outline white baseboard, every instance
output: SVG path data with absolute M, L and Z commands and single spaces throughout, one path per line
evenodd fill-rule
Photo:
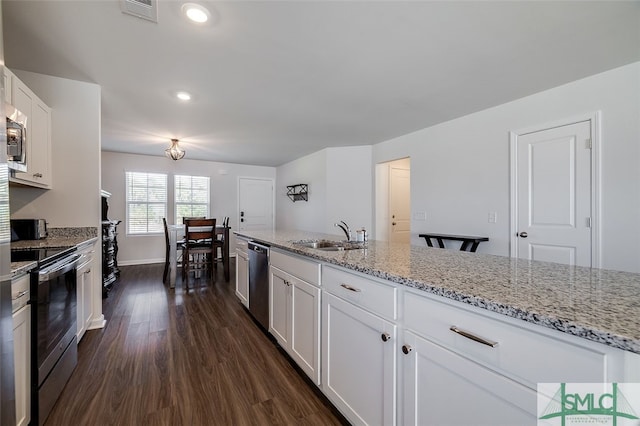
M 164 263 L 164 258 L 160 259 L 148 259 L 128 260 L 118 261 L 118 266 L 122 266 L 143 265 L 148 264 Z
M 123 266 L 142 265 L 149 264 L 164 263 L 165 259 L 164 258 L 156 259 L 158 258 L 154 259 L 149 259 L 127 260 L 119 260 L 118 263 L 119 266 Z M 234 252 L 230 252 L 230 258 L 234 258 L 236 257 L 236 253 Z
M 87 330 L 100 329 L 105 327 L 107 321 L 106 320 L 103 314 L 101 314 L 98 318 L 94 318 L 91 322 L 87 329 Z

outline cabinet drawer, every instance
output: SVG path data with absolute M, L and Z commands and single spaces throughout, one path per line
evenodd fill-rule
M 532 388 L 539 382 L 606 382 L 607 351 L 605 346 L 601 351 L 586 342 L 584 346 L 575 343 L 575 337 L 558 332 L 558 337 L 536 332 L 530 328 L 537 326 L 524 323 L 520 326 L 513 322 L 520 320 L 506 318 L 498 319 L 477 312 L 473 306 L 466 307 L 457 302 L 441 301 L 434 298 L 407 292 L 405 296 L 405 324 L 406 328 L 495 369 Z M 452 325 L 460 331 L 496 343 L 494 347 L 479 342 L 451 330 Z
M 236 251 L 244 252 L 245 254 L 247 253 L 248 245 L 248 240 L 238 237 L 236 239 Z
M 285 254 L 273 248 L 270 252 L 270 264 L 288 273 L 309 283 L 319 286 L 320 284 L 320 265 L 319 263 L 303 259 L 294 255 Z
M 329 292 L 379 315 L 393 320 L 397 319 L 397 287 L 379 282 L 373 279 L 325 266 L 323 269 L 323 287 Z

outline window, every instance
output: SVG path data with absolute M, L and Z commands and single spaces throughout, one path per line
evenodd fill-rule
M 126 183 L 127 193 L 126 197 L 127 207 L 127 234 L 139 234 L 160 233 L 164 232 L 162 218 L 166 217 L 167 207 L 167 175 L 163 174 L 132 172 L 126 172 Z
M 175 211 L 176 223 L 182 223 L 184 217 L 209 217 L 209 188 L 210 178 L 201 176 L 191 176 L 175 175 Z

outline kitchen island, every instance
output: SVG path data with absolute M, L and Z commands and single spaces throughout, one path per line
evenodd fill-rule
M 337 236 L 293 231 L 255 232 L 237 231 L 237 294 L 240 301 L 251 309 L 251 277 L 246 259 L 248 239 L 270 245 L 269 288 L 269 331 L 280 346 L 352 424 L 468 425 L 473 424 L 529 425 L 548 414 L 543 407 L 559 407 L 563 404 L 551 399 L 563 383 L 571 390 L 575 384 L 594 383 L 610 392 L 612 384 L 640 383 L 640 274 L 592 269 L 405 244 L 370 241 L 362 249 L 339 243 Z M 539 384 L 550 384 L 551 388 L 540 391 Z M 538 407 L 539 396 L 550 399 Z M 567 414 L 553 411 L 552 416 Z
M 365 249 L 327 252 L 301 246 L 293 241 L 320 239 L 339 240 L 338 236 L 297 231 L 251 232 L 239 231 L 235 234 L 295 253 L 396 283 L 477 307 L 631 352 L 640 353 L 640 274 L 570 266 L 552 263 L 531 261 L 484 254 L 463 252 L 369 240 Z

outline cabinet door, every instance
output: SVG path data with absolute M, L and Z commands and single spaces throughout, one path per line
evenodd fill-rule
M 402 351 L 409 353 L 402 355 L 402 368 L 404 383 L 403 403 L 404 425 L 492 425 L 519 425 L 536 424 L 536 392 L 518 383 L 498 374 L 444 348 L 409 332 L 404 332 Z
M 245 252 L 237 251 L 236 254 L 236 295 L 240 300 L 244 306 L 248 308 L 249 297 L 248 278 L 248 260 Z
M 50 188 L 51 184 L 51 110 L 20 80 L 12 75 L 12 97 L 13 105 L 27 116 L 27 157 L 27 172 L 16 171 L 12 180 L 29 185 L 44 188 Z
M 307 375 L 313 380 L 316 385 L 320 384 L 320 288 L 298 279 L 293 278 L 290 288 L 290 301 L 291 323 L 289 329 L 291 334 L 290 339 L 290 355 Z
M 291 321 L 291 315 L 289 289 L 292 277 L 284 272 L 274 267 L 270 267 L 269 313 L 269 331 L 283 348 L 288 349 L 290 345 L 290 332 L 289 328 Z
M 322 388 L 325 394 L 334 404 L 353 424 L 396 425 L 396 326 L 389 322 L 327 292 L 322 292 L 323 343 L 322 356 Z
M 30 359 L 31 355 L 30 330 L 30 306 L 28 305 L 13 314 L 14 359 L 15 375 L 16 417 L 16 425 L 21 426 L 25 426 L 29 424 L 30 420 L 31 407 L 30 386 Z
M 77 273 L 77 338 L 79 342 L 90 325 L 93 313 L 92 304 L 92 300 L 94 280 L 94 276 L 93 259 L 91 258 L 78 268 Z
M 4 67 L 3 78 L 4 83 L 4 87 L 5 103 L 12 104 L 13 106 L 12 99 L 12 89 L 11 85 L 13 76 L 12 72 L 7 69 L 9 68 Z
M 31 154 L 28 165 L 29 171 L 29 178 L 43 187 L 51 187 L 51 142 L 50 138 L 51 130 L 51 111 L 44 103 L 36 97 L 32 106 L 31 141 Z

